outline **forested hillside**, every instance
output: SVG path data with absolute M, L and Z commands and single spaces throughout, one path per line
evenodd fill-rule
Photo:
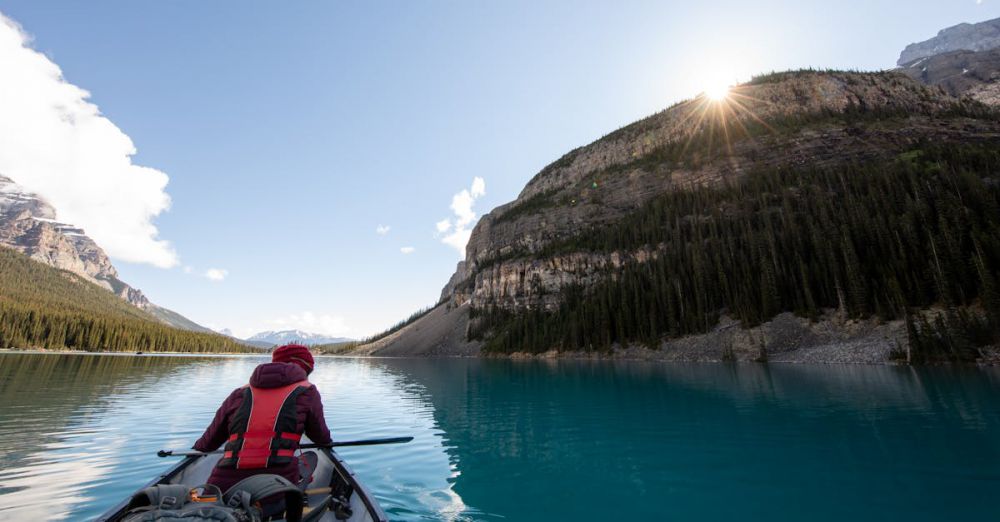
M 716 325 L 722 312 L 750 327 L 786 311 L 816 319 L 825 308 L 839 308 L 852 318 L 908 319 L 910 342 L 916 360 L 974 360 L 977 347 L 996 342 L 1000 331 L 1000 298 L 996 280 L 1000 265 L 1000 140 L 974 144 L 919 144 L 890 161 L 842 166 L 828 169 L 807 167 L 757 171 L 731 185 L 665 193 L 617 224 L 587 228 L 571 238 L 547 245 L 540 258 L 580 251 L 599 252 L 647 250 L 651 260 L 608 272 L 600 284 L 586 290 L 578 286 L 565 289 L 561 306 L 555 311 L 536 309 L 515 314 L 497 307 L 474 309 L 478 327 L 470 335 L 486 339 L 485 350 L 504 352 L 558 349 L 607 349 L 614 343 L 656 345 L 662 339 L 704 332 Z M 910 312 L 938 305 L 944 311 L 932 321 Z
M 225 336 L 187 331 L 169 327 L 115 295 L 85 280 L 78 275 L 42 264 L 8 248 L 0 248 L 0 348 L 40 348 L 53 349 L 66 348 L 90 351 L 166 351 L 189 352 L 247 352 L 247 347 Z

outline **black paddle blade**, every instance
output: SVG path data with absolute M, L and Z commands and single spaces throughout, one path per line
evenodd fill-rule
M 400 437 L 376 439 L 370 439 L 350 441 L 336 441 L 326 445 L 312 445 L 308 444 L 300 447 L 308 447 L 312 446 L 317 447 L 337 447 L 352 446 L 375 445 L 383 444 L 406 443 L 412 441 L 414 437 L 411 436 L 407 437 Z

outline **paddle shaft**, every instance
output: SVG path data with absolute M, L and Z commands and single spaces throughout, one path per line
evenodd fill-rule
M 327 444 L 304 444 L 299 446 L 300 449 L 325 448 L 387 444 L 400 443 L 404 443 L 412 441 L 414 437 L 396 437 L 392 438 L 370 439 L 347 441 L 340 441 Z M 161 450 L 156 454 L 160 457 L 177 456 L 202 456 L 223 453 L 225 450 L 217 450 L 208 452 L 186 451 Z

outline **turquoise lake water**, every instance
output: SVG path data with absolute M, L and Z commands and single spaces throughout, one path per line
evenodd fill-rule
M 394 520 L 604 520 L 779 521 L 1000 520 L 1000 369 L 810 365 L 655 364 L 615 362 L 374 359 L 321 358 L 311 379 L 321 391 L 335 439 L 411 435 L 416 439 L 407 445 L 344 448 L 340 452 Z M 245 381 L 260 357 L 212 357 L 0 354 L 0 520 L 85 520 L 97 516 L 172 463 L 154 456 L 157 449 L 188 447 L 200 434 L 224 396 Z

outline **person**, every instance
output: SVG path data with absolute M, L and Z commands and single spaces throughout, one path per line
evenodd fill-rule
M 326 424 L 319 390 L 306 379 L 314 367 L 314 359 L 306 346 L 290 344 L 274 349 L 271 362 L 257 366 L 249 379 L 249 384 L 234 390 L 218 409 L 212 422 L 193 446 L 195 450 L 204 452 L 213 451 L 225 444 L 224 453 L 209 477 L 208 483 L 219 487 L 223 493 L 238 482 L 253 475 L 265 473 L 280 475 L 297 485 L 300 478 L 299 462 L 294 453 L 304 432 L 314 444 L 327 444 L 331 443 L 330 432 Z

